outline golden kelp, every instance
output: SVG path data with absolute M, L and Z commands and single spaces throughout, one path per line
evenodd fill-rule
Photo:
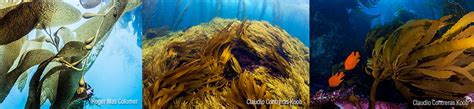
M 372 109 L 374 105 L 375 95 L 378 83 L 383 80 L 394 80 L 397 88 L 408 100 L 421 99 L 463 100 L 465 95 L 474 92 L 474 77 L 472 76 L 474 71 L 473 49 L 474 45 L 474 27 L 470 26 L 474 19 L 474 13 L 469 13 L 463 17 L 455 24 L 446 21 L 452 16 L 445 16 L 437 20 L 431 20 L 425 19 L 408 21 L 393 32 L 375 41 L 375 46 L 372 52 L 372 57 L 368 60 L 367 67 L 367 72 L 371 74 L 375 79 L 370 94 L 370 98 Z M 443 35 L 443 28 L 449 28 Z
M 99 12 L 98 16 L 87 21 L 78 28 L 75 35 L 70 30 L 64 26 L 78 21 L 81 17 L 80 11 L 69 4 L 60 1 L 48 2 L 24 2 L 16 4 L 12 4 L 5 8 L 0 8 L 0 37 L 0 50 L 5 53 L 0 54 L 0 62 L 5 62 L 0 65 L 0 87 L 0 103 L 3 102 L 16 82 L 21 91 L 24 87 L 28 74 L 27 70 L 36 65 L 39 65 L 29 84 L 28 100 L 25 107 L 34 109 L 39 108 L 45 101 L 49 99 L 52 107 L 61 109 L 70 107 L 72 102 L 80 98 L 81 93 L 75 93 L 80 87 L 80 81 L 84 74 L 95 60 L 93 55 L 101 51 L 95 45 L 99 45 L 106 40 L 106 35 L 125 11 L 125 8 L 131 9 L 140 3 L 127 4 L 127 0 L 112 0 L 104 7 Z M 37 39 L 26 40 L 27 34 L 33 31 L 36 28 Z M 53 34 L 50 27 L 61 27 Z M 47 48 L 42 45 L 54 46 L 54 48 Z M 60 40 L 64 43 L 59 44 Z M 45 31 L 46 35 L 42 31 Z
M 205 107 L 233 107 L 248 108 L 266 106 L 268 105 L 254 105 L 245 103 L 247 99 L 264 100 L 268 99 L 281 100 L 302 100 L 303 105 L 286 105 L 289 106 L 305 106 L 309 104 L 309 50 L 298 40 L 290 36 L 284 31 L 265 22 L 253 21 L 247 21 L 241 22 L 237 20 L 226 20 L 217 18 L 209 23 L 195 26 L 183 32 L 171 33 L 167 36 L 144 40 L 143 53 L 143 88 L 143 100 L 145 108 L 163 108 L 167 107 L 182 108 Z

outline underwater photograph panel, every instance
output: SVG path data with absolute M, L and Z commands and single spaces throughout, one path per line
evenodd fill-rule
M 474 2 L 470 0 L 312 0 L 310 4 L 310 27 L 311 66 L 310 73 L 310 82 L 311 108 L 337 108 L 348 109 L 361 108 L 365 109 L 386 108 L 402 109 L 421 108 L 464 108 L 469 109 L 474 108 L 473 98 L 474 94 L 474 53 L 474 42 L 472 22 L 474 22 Z
M 143 19 L 143 86 L 143 108 L 271 108 L 300 108 L 309 107 L 309 0 L 143 0 Z
M 58 108 L 62 109 L 69 108 L 142 108 L 142 102 L 142 81 L 141 40 L 142 34 L 141 11 L 143 7 L 138 0 L 67 0 L 63 1 L 37 1 L 33 2 L 21 1 L 0 1 L 0 104 L 0 109 L 6 109 L 17 108 L 38 109 Z

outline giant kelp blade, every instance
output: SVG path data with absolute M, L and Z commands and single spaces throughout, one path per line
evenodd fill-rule
M 444 79 L 450 78 L 453 75 L 455 75 L 455 73 L 451 71 L 445 71 L 441 70 L 437 71 L 438 70 L 421 69 L 416 69 L 416 71 L 420 72 L 426 75 L 437 78 Z
M 3 16 L 9 12 L 10 11 L 14 9 L 15 9 L 18 4 L 18 3 L 11 2 L 8 2 L 4 3 L 0 3 L 0 19 L 4 17 Z
M 25 71 L 27 72 L 21 74 L 18 79 L 16 83 L 16 84 L 18 88 L 18 91 L 19 89 L 21 93 L 26 85 L 26 83 L 28 76 L 28 71 L 30 70 Z
M 74 95 L 75 90 L 77 89 L 79 81 L 82 76 L 82 72 L 73 70 L 72 69 L 68 69 L 61 73 L 67 72 L 61 75 L 60 76 L 58 87 L 58 93 L 56 98 L 52 107 L 62 109 L 66 107 L 69 103 Z M 30 81 L 30 86 L 28 98 L 26 106 L 28 108 L 39 108 L 41 101 L 41 93 L 42 89 L 41 76 L 46 68 L 50 63 L 53 58 L 49 58 L 48 60 L 42 62 L 35 73 Z M 65 44 L 65 45 L 59 52 L 55 57 L 61 58 L 71 63 L 81 60 L 87 54 L 87 50 L 85 50 L 85 44 L 82 42 L 72 41 Z M 74 92 L 69 91 L 74 89 Z M 68 91 L 66 92 L 59 92 L 61 91 Z M 76 75 L 80 75 L 79 77 Z
M 61 2 L 43 2 L 43 12 L 41 17 L 42 19 L 41 21 L 42 25 L 40 25 L 36 28 L 44 28 L 41 26 L 51 27 L 55 27 L 62 26 L 74 23 L 80 20 L 81 16 L 81 12 L 77 9 L 71 5 L 67 3 Z
M 53 104 L 52 103 L 52 108 L 63 109 L 67 108 L 68 106 L 71 102 L 72 101 L 77 89 L 79 88 L 79 82 L 83 74 L 83 73 L 69 69 L 70 70 L 67 70 L 60 72 L 58 81 L 57 92 L 55 100 Z
M 421 67 L 427 67 L 432 66 L 441 67 L 446 66 L 452 64 L 452 63 L 455 59 L 457 57 L 462 54 L 464 50 L 460 50 L 458 51 L 454 51 L 452 52 L 448 55 L 447 56 L 438 58 L 424 63 L 418 66 Z
M 53 104 L 54 104 L 56 96 L 58 84 L 59 82 L 59 75 L 63 70 L 67 70 L 67 67 L 63 66 L 56 66 L 48 71 L 43 77 L 40 82 L 41 86 L 41 95 L 40 102 L 41 106 L 45 101 L 49 99 L 50 103 Z
M 72 101 L 76 91 L 79 87 L 79 80 L 82 78 L 83 72 L 68 68 L 69 69 L 64 69 L 59 73 L 59 77 L 57 86 L 56 91 L 56 97 L 54 100 L 52 107 L 55 108 L 61 109 L 66 108 L 68 107 L 71 101 Z M 76 41 L 72 41 L 65 44 L 65 45 L 60 51 L 57 55 L 57 57 L 63 57 L 67 61 L 71 63 L 78 61 L 79 61 L 87 55 L 88 51 L 84 48 L 86 45 L 85 43 Z M 47 75 L 54 75 L 52 74 L 46 74 L 45 77 L 50 77 Z M 83 65 L 81 64 L 78 65 L 73 67 L 77 67 Z M 44 84 L 40 82 L 41 86 Z M 37 91 L 41 91 L 37 93 L 41 93 L 42 90 Z M 43 87 L 38 87 L 41 88 Z
M 418 43 L 422 38 L 424 34 L 421 34 L 424 30 L 422 26 L 419 26 L 411 28 L 411 30 L 407 32 L 401 33 L 401 35 L 406 36 L 402 38 L 397 42 L 400 42 L 396 45 L 398 48 L 399 49 L 394 51 L 399 51 L 399 55 L 400 56 L 399 61 L 401 63 L 405 62 L 408 57 L 409 59 L 409 53 L 415 48 Z M 398 55 L 395 55 L 395 54 L 391 56 L 398 56 Z M 394 58 L 398 58 L 396 57 L 391 57 Z
M 446 25 L 446 23 L 444 21 L 452 18 L 452 16 L 450 15 L 446 16 L 443 17 L 439 19 L 441 20 L 436 20 L 432 21 L 432 23 L 426 32 L 425 36 L 421 39 L 419 44 L 416 46 L 424 46 L 432 41 L 434 37 L 438 30 Z
M 465 15 L 459 20 L 458 20 L 454 26 L 453 26 L 445 33 L 443 35 L 440 39 L 436 40 L 436 42 L 434 43 L 439 43 L 446 40 L 447 39 L 454 36 L 460 32 L 464 30 L 462 29 L 471 25 L 470 24 L 474 21 L 474 12 L 470 12 L 472 13 L 469 13 Z
M 19 5 L 14 9 L 8 12 L 4 17 L 0 19 L 0 45 L 8 44 L 21 38 L 30 32 L 40 21 L 40 12 L 42 12 L 37 10 L 36 9 L 31 7 L 38 5 L 39 4 L 31 3 L 24 3 Z
M 474 78 L 472 74 L 467 69 L 456 66 L 448 66 L 441 69 L 445 69 L 448 70 L 453 71 L 460 74 L 464 77 L 473 82 L 474 82 Z
M 54 56 L 55 55 L 51 52 L 47 50 L 46 50 L 38 49 L 40 50 L 35 50 L 29 51 L 27 54 L 26 53 L 22 62 L 21 60 L 19 66 L 7 74 L 4 74 L 0 75 L 0 82 L 0 86 L 3 86 L 0 89 L 0 102 L 4 102 L 3 101 L 10 91 L 16 81 L 20 75 L 31 67 L 35 65 L 39 64 L 44 61 Z
M 474 42 L 474 37 L 468 37 L 470 38 L 465 38 L 457 40 L 449 41 L 433 45 L 425 47 L 419 50 L 413 52 L 413 54 L 408 59 L 412 61 L 419 60 L 426 57 L 431 56 L 437 55 L 442 53 L 455 51 L 465 49 L 474 47 L 474 43 L 471 42 Z
M 14 62 L 20 54 L 21 49 L 24 42 L 25 42 L 26 38 L 24 38 L 19 40 L 18 40 L 6 45 L 0 46 L 0 50 L 3 49 L 3 54 L 0 54 L 3 58 L 0 59 L 0 74 L 8 72 L 8 71 L 12 66 L 14 63 Z
M 70 28 L 64 27 L 60 27 L 56 33 L 54 34 L 56 34 L 62 38 L 64 43 L 72 41 L 77 41 L 76 38 L 73 33 L 72 30 L 68 29 Z
M 140 0 L 127 0 L 128 3 L 127 4 L 125 8 L 125 11 L 130 11 L 130 10 L 134 9 L 142 4 L 142 1 Z
M 51 61 L 55 58 L 53 57 L 50 58 L 42 62 L 41 63 L 38 67 L 29 83 L 29 89 L 27 102 L 25 108 L 36 109 L 40 108 L 40 99 L 41 93 L 38 93 L 38 87 L 40 82 L 39 82 L 42 75 L 42 74 Z
M 88 51 L 84 48 L 86 45 L 85 43 L 77 41 L 73 41 L 66 43 L 64 47 L 61 49 L 57 55 L 57 57 L 63 57 L 65 59 L 70 59 L 74 57 L 82 57 L 86 56 L 87 52 Z
M 102 17 L 99 16 L 91 18 L 85 23 L 73 31 L 77 33 L 82 33 L 77 35 L 78 40 L 83 41 L 84 41 L 89 38 L 97 35 L 98 40 L 100 41 L 105 35 L 105 34 L 109 32 L 108 30 L 110 30 L 123 12 L 127 4 L 126 4 L 125 0 L 119 0 L 116 4 L 116 8 L 115 8 L 108 13 L 105 13 L 106 10 L 112 6 L 112 2 L 110 2 L 105 6 L 100 9 L 99 13 L 103 14 L 107 14 L 106 16 Z M 98 29 L 100 31 L 97 33 Z
M 42 28 L 45 27 L 53 27 L 60 26 L 73 23 L 79 21 L 81 15 L 80 11 L 76 9 L 72 6 L 66 3 L 60 2 L 30 2 L 26 3 L 22 3 L 16 6 L 17 7 L 7 8 L 3 9 L 0 14 L 5 14 L 1 17 L 0 22 L 0 45 L 7 44 L 19 39 L 27 34 L 36 27 Z M 36 24 L 41 23 L 40 26 Z

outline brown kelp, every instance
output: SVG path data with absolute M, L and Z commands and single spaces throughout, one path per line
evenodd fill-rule
M 89 19 L 77 29 L 73 31 L 64 26 L 78 21 L 81 17 L 81 12 L 69 4 L 60 1 L 48 2 L 41 1 L 17 3 L 11 6 L 14 9 L 6 8 L 1 8 L 0 12 L 5 13 L 0 20 L 0 36 L 4 36 L 8 38 L 0 38 L 1 42 L 0 49 L 4 49 L 1 55 L 0 61 L 8 63 L 2 63 L 0 73 L 0 98 L 0 102 L 3 102 L 16 82 L 20 91 L 23 89 L 28 75 L 30 73 L 29 69 L 36 65 L 39 65 L 32 78 L 29 84 L 28 100 L 25 107 L 34 109 L 39 108 L 48 99 L 51 103 L 53 108 L 66 108 L 71 106 L 71 102 L 81 98 L 85 92 L 77 90 L 84 87 L 83 75 L 88 69 L 94 61 L 93 56 L 100 52 L 97 46 L 106 39 L 106 35 L 125 10 L 130 9 L 141 3 L 127 3 L 134 1 L 114 0 L 105 5 L 97 14 L 84 13 L 83 16 L 87 15 Z M 36 39 L 29 40 L 25 37 L 34 30 L 36 31 Z M 51 27 L 61 27 L 55 32 L 51 32 Z M 3 54 L 6 50 L 7 54 Z M 52 48 L 46 46 L 53 46 Z
M 192 27 L 183 32 L 170 33 L 168 36 L 144 40 L 143 51 L 143 88 L 143 100 L 145 108 L 167 108 L 172 107 L 177 108 L 206 107 L 232 107 L 247 108 L 268 107 L 271 105 L 254 105 L 245 103 L 247 99 L 264 100 L 268 99 L 283 100 L 300 100 L 304 103 L 301 105 L 287 105 L 290 106 L 303 106 L 309 104 L 309 74 L 308 49 L 302 43 L 279 28 L 271 26 L 268 22 L 228 20 L 217 18 L 207 24 L 203 24 Z
M 469 25 L 474 21 L 474 13 L 471 12 L 465 15 L 455 23 L 447 22 L 452 16 L 445 16 L 437 20 L 431 20 L 425 19 L 408 21 L 394 31 L 379 38 L 375 41 L 374 48 L 372 52 L 372 56 L 368 61 L 366 70 L 375 78 L 374 82 L 372 86 L 370 95 L 371 107 L 373 108 L 375 99 L 375 95 L 378 83 L 383 80 L 393 80 L 397 88 L 408 100 L 419 99 L 461 100 L 468 94 L 474 92 L 474 76 L 473 78 L 474 60 L 473 54 L 474 40 L 474 27 Z

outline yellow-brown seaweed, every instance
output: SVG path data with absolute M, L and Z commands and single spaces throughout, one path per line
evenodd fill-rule
M 145 108 L 162 108 L 169 107 L 182 108 L 205 107 L 235 107 L 246 108 L 259 107 L 263 105 L 256 105 L 246 104 L 247 99 L 301 100 L 304 104 L 287 106 L 306 106 L 309 102 L 309 64 L 308 49 L 299 41 L 280 29 L 272 26 L 266 22 L 227 20 L 217 18 L 207 24 L 202 24 L 191 28 L 183 32 L 172 33 L 167 36 L 144 40 L 143 55 L 143 86 L 143 99 Z
M 438 20 L 430 20 L 426 19 L 409 21 L 390 34 L 380 38 L 375 42 L 375 46 L 372 52 L 372 56 L 368 61 L 367 66 L 367 70 L 375 79 L 371 90 L 370 101 L 372 109 L 374 105 L 376 89 L 379 81 L 393 79 L 398 90 L 410 101 L 416 98 L 425 99 L 462 100 L 465 95 L 474 92 L 474 86 L 473 69 L 474 63 L 472 52 L 473 45 L 474 40 L 472 28 L 469 24 L 474 21 L 474 13 L 468 13 L 453 25 L 445 21 L 451 18 L 451 16 L 445 16 Z M 440 36 L 436 34 L 442 32 L 441 28 L 450 26 L 450 29 Z M 415 95 L 412 91 L 422 92 Z

